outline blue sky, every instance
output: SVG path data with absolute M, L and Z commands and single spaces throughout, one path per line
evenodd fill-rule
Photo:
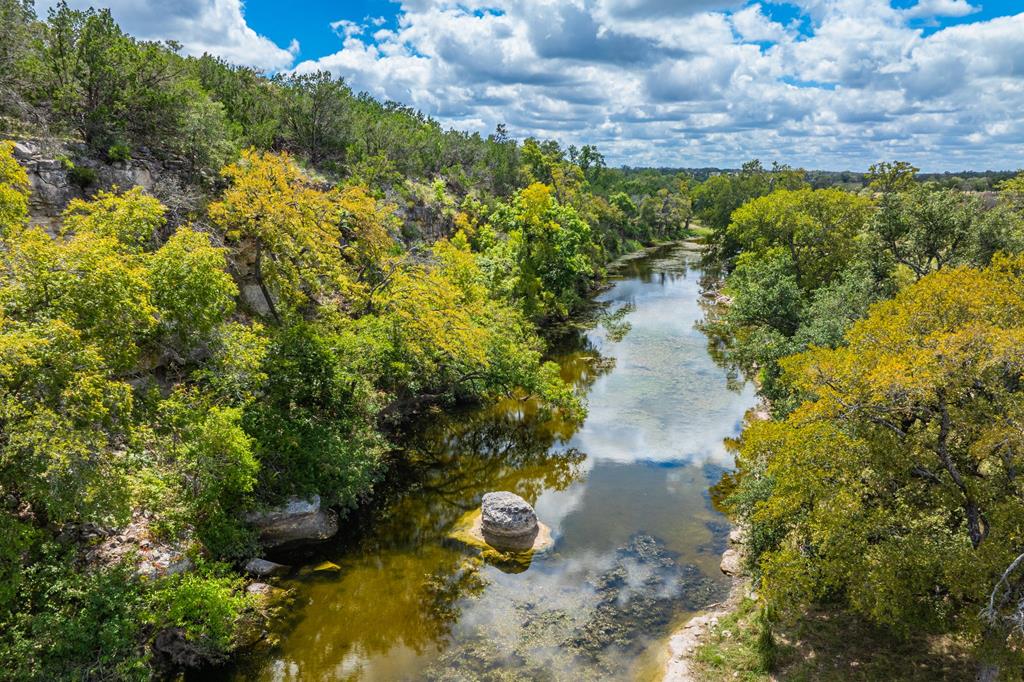
M 176 39 L 191 53 L 213 52 L 235 62 L 279 72 L 327 69 L 360 90 L 417 107 L 448 125 L 484 133 L 505 122 L 514 135 L 554 137 L 568 143 L 595 142 L 612 162 L 639 165 L 734 165 L 753 157 L 824 169 L 860 169 L 879 159 L 907 159 L 928 170 L 1024 167 L 1024 2 L 1013 0 L 469 0 L 360 0 L 285 3 L 271 0 L 107 0 L 115 16 L 131 33 L 147 39 Z
M 249 26 L 281 45 L 288 45 L 294 38 L 300 42 L 302 59 L 314 59 L 332 54 L 341 48 L 341 40 L 331 24 L 341 19 L 360 24 L 369 18 L 383 18 L 388 28 L 395 28 L 402 5 L 391 0 L 345 0 L 341 2 L 304 2 L 286 12 L 281 12 L 281 3 L 273 0 L 248 0 L 244 5 L 244 15 Z M 978 11 L 959 17 L 940 16 L 933 19 L 915 19 L 911 24 L 921 28 L 928 34 L 947 26 L 986 20 L 1024 11 L 1024 0 L 995 0 L 972 3 Z M 765 14 L 773 20 L 786 24 L 801 17 L 800 7 L 787 3 L 765 3 L 761 4 Z M 892 0 L 891 5 L 896 8 L 908 9 L 917 4 L 917 0 Z M 803 22 L 805 33 L 810 27 L 810 22 Z

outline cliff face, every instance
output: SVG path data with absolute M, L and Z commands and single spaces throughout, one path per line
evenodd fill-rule
M 55 235 L 59 229 L 59 217 L 73 198 L 87 199 L 100 190 L 109 191 L 115 187 L 124 191 L 138 185 L 162 201 L 169 210 L 168 218 L 171 227 L 183 221 L 189 212 L 200 207 L 203 203 L 202 190 L 188 184 L 186 162 L 175 159 L 159 159 L 145 150 L 133 151 L 133 158 L 127 161 L 107 162 L 96 158 L 95 152 L 78 143 L 68 143 L 50 139 L 24 139 L 16 142 L 14 156 L 27 172 L 31 186 L 30 221 Z M 394 203 L 402 226 L 400 234 L 393 235 L 408 244 L 419 241 L 429 244 L 455 233 L 452 207 L 439 204 L 429 196 L 424 183 L 413 183 L 420 191 L 402 192 L 388 191 L 386 200 Z M 95 175 L 95 180 L 83 186 L 75 180 L 75 167 Z M 206 192 L 217 185 L 217 180 L 207 178 Z
M 142 154 L 130 160 L 106 163 L 90 156 L 83 145 L 37 140 L 22 140 L 15 144 L 14 156 L 26 170 L 31 185 L 30 208 L 30 222 L 45 228 L 48 232 L 55 233 L 59 226 L 59 216 L 73 198 L 90 198 L 97 190 L 126 189 L 139 185 L 159 197 L 161 184 L 176 184 L 184 163 L 176 160 L 161 160 Z M 83 184 L 81 180 L 76 181 L 74 168 L 96 177 L 94 181 Z

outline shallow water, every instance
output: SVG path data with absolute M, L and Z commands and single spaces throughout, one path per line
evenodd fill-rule
M 286 583 L 298 597 L 277 647 L 246 660 L 230 673 L 236 680 L 377 680 L 634 679 L 640 664 L 682 616 L 720 598 L 727 586 L 717 567 L 729 525 L 709 504 L 708 489 L 730 463 L 721 441 L 737 433 L 744 413 L 755 401 L 751 387 L 734 388 L 707 352 L 707 340 L 694 326 L 701 319 L 699 253 L 675 244 L 624 262 L 610 288 L 597 298 L 608 306 L 604 322 L 570 342 L 561 359 L 564 375 L 588 388 L 589 416 L 579 428 L 540 420 L 528 404 L 511 402 L 472 414 L 438 415 L 410 448 L 409 486 L 379 509 L 369 530 L 356 540 L 323 550 L 317 560 L 328 559 L 341 567 L 337 573 L 313 574 Z M 460 517 L 479 506 L 481 495 L 492 490 L 512 490 L 536 505 L 539 518 L 553 529 L 554 549 L 534 557 L 527 569 L 487 564 L 476 551 L 449 538 Z M 612 369 L 595 359 L 614 358 Z

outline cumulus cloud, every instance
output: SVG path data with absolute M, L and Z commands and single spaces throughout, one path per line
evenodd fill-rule
M 760 4 L 755 4 L 735 13 L 731 17 L 732 25 L 742 40 L 752 42 L 778 42 L 786 40 L 790 35 L 782 25 L 767 18 L 763 12 Z
M 375 96 L 412 105 L 450 125 L 486 133 L 505 122 L 516 136 L 555 137 L 567 143 L 597 143 L 611 162 L 638 165 L 736 165 L 749 158 L 775 159 L 816 168 L 862 168 L 879 159 L 904 158 L 930 170 L 1020 166 L 1024 149 L 1024 14 L 970 22 L 978 6 L 967 0 L 920 0 L 897 7 L 889 0 L 399 0 L 397 22 L 389 24 L 376 17 L 332 24 L 342 41 L 338 52 L 293 66 L 298 73 L 325 69 Z M 113 12 L 128 30 L 143 37 L 179 39 L 191 53 L 209 50 L 234 61 L 275 69 L 289 68 L 298 50 L 279 47 L 247 26 L 238 0 L 182 0 L 158 6 L 154 0 L 112 0 Z M 968 23 L 942 28 L 941 19 L 966 17 Z
M 967 0 L 919 0 L 914 6 L 903 12 L 909 18 L 956 17 L 963 17 L 978 12 L 982 8 L 971 5 Z
M 279 70 L 291 67 L 300 49 L 298 41 L 293 39 L 287 48 L 283 48 L 253 30 L 244 19 L 241 0 L 175 0 L 171 2 L 152 0 L 70 0 L 69 5 L 80 10 L 95 6 L 108 7 L 124 30 L 139 38 L 153 40 L 174 40 L 180 43 L 186 53 L 198 55 L 208 52 L 222 57 L 232 62 L 266 70 Z M 38 4 L 43 12 L 57 3 L 44 0 Z
M 881 158 L 907 158 L 929 169 L 1017 165 L 1024 150 L 1024 39 L 1024 15 L 959 25 L 926 35 L 912 20 L 941 16 L 966 16 L 975 8 L 962 0 L 921 0 L 908 10 L 895 8 L 888 0 L 791 0 L 800 17 L 788 26 L 771 18 L 765 2 L 645 0 L 493 0 L 405 0 L 395 29 L 368 35 L 349 31 L 340 52 L 296 66 L 299 71 L 326 69 L 377 96 L 411 103 L 453 125 L 488 131 L 503 121 L 518 135 L 552 136 L 570 142 L 597 142 L 612 161 L 635 164 L 732 165 L 750 157 L 775 158 L 814 167 L 862 167 Z

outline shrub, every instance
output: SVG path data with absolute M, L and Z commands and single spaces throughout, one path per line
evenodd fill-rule
M 243 592 L 244 579 L 232 575 L 228 567 L 222 564 L 200 564 L 195 571 L 171 576 L 161 580 L 156 586 L 149 604 L 149 614 L 147 620 L 158 628 L 173 627 L 181 628 L 188 640 L 204 648 L 212 655 L 228 651 L 231 647 L 237 619 L 250 600 Z
M 0 660 L 4 660 L 4 677 L 11 680 L 68 679 L 90 679 L 146 680 L 149 676 L 142 644 L 143 585 L 131 577 L 131 569 L 125 566 L 88 574 L 76 573 L 70 557 L 54 554 L 27 568 L 17 596 L 18 609 L 0 624 Z
M 109 162 L 126 162 L 132 159 L 131 149 L 128 145 L 119 143 L 111 146 L 106 153 Z
M 95 170 L 91 168 L 73 164 L 73 162 L 68 161 L 65 166 L 69 166 L 68 171 L 68 178 L 71 183 L 83 190 L 97 182 L 98 176 Z

